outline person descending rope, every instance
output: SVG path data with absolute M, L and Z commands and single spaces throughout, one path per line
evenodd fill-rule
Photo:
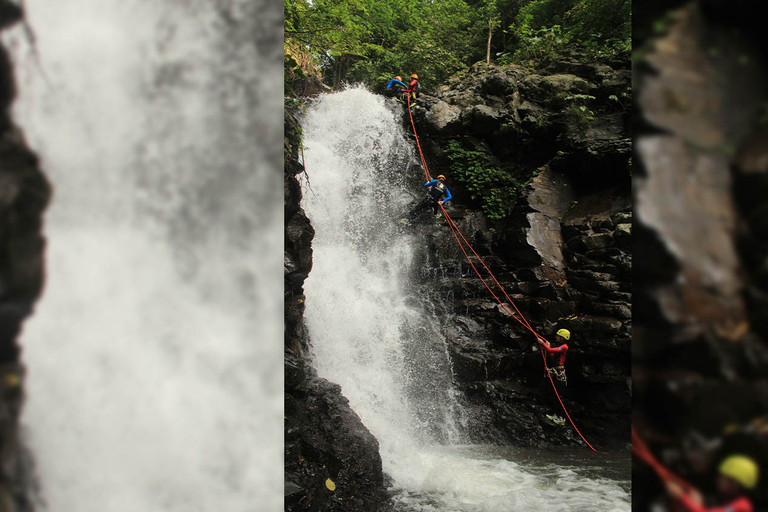
M 759 471 L 758 464 L 750 457 L 739 454 L 734 454 L 725 458 L 720 464 L 716 481 L 718 493 L 729 504 L 712 508 L 705 508 L 703 504 L 703 497 L 699 491 L 692 488 L 687 490 L 677 482 L 670 480 L 665 483 L 668 494 L 673 498 L 680 509 L 689 512 L 753 512 L 753 505 L 746 495 L 749 490 L 754 490 L 759 479 Z
M 539 337 L 537 341 L 547 353 L 547 360 L 549 371 L 557 380 L 567 386 L 567 379 L 564 365 L 568 348 L 567 342 L 570 338 L 570 332 L 566 329 L 561 329 L 557 331 L 555 338 L 556 347 L 550 346 L 549 342 Z
M 546 352 L 547 365 L 549 373 L 559 382 L 564 386 L 567 386 L 567 379 L 564 366 L 568 347 L 566 343 L 570 338 L 570 332 L 566 329 L 559 329 L 556 334 L 554 343 L 558 346 L 553 347 L 545 340 L 541 338 L 536 338 L 539 344 Z M 565 419 L 555 414 L 547 415 L 547 417 L 558 425 L 564 425 Z M 552 404 L 557 407 L 557 402 Z
M 387 85 L 385 89 L 385 94 L 390 97 L 394 97 L 398 93 L 403 94 L 409 87 L 403 82 L 401 77 L 398 75 L 393 78 Z
M 421 88 L 419 83 L 417 74 L 412 74 L 410 83 L 404 91 L 404 98 L 405 100 L 410 93 L 411 99 L 414 100 L 419 96 L 421 92 Z
M 440 206 L 452 199 L 452 195 L 445 184 L 446 179 L 444 175 L 438 175 L 436 179 L 431 180 L 423 185 L 427 190 L 425 197 L 410 210 L 400 221 L 402 224 L 406 220 L 411 220 L 422 210 L 428 207 L 432 207 L 434 215 L 439 219 L 442 215 L 439 211 Z

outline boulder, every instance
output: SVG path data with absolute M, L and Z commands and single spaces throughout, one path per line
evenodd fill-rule
M 426 115 L 426 120 L 439 135 L 447 136 L 455 135 L 460 132 L 461 122 L 461 109 L 442 100 L 438 100 L 429 110 Z

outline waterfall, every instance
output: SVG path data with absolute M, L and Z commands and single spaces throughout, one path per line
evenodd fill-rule
M 628 457 L 623 454 L 618 464 L 625 464 L 626 473 L 613 480 L 599 476 L 611 462 L 610 458 L 590 460 L 590 454 L 577 455 L 578 469 L 565 466 L 567 449 L 553 456 L 540 452 L 523 454 L 535 462 L 517 462 L 523 452 L 509 453 L 500 447 L 480 448 L 461 444 L 465 437 L 460 429 L 462 410 L 452 380 L 449 353 L 428 297 L 419 296 L 413 279 L 420 262 L 414 260 L 424 237 L 418 229 L 402 228 L 396 220 L 416 199 L 423 175 L 401 123 L 402 110 L 394 102 L 356 87 L 312 100 L 303 121 L 307 177 L 303 205 L 315 229 L 312 270 L 305 283 L 306 305 L 305 316 L 313 351 L 313 362 L 320 376 L 339 384 L 352 407 L 379 442 L 384 471 L 392 477 L 397 510 L 457 512 L 522 510 L 629 511 Z
M 282 320 L 280 183 L 281 109 L 271 98 L 282 96 L 279 80 L 264 80 L 280 73 L 278 33 L 266 51 L 260 34 L 280 23 L 282 10 L 246 0 L 222 1 L 81 0 L 57 3 L 29 0 L 24 3 L 34 41 L 19 25 L 3 37 L 15 63 L 18 92 L 13 115 L 53 185 L 55 197 L 45 218 L 47 284 L 33 316 L 25 323 L 21 341 L 27 374 L 21 424 L 25 443 L 33 455 L 40 492 L 38 508 L 52 512 L 193 511 L 245 511 L 258 502 L 264 511 L 282 509 Z
M 380 443 L 386 471 L 397 475 L 412 470 L 415 461 L 402 459 L 401 454 L 412 452 L 415 446 L 457 436 L 448 414 L 452 404 L 450 368 L 439 331 L 431 325 L 418 298 L 410 291 L 409 278 L 413 264 L 415 237 L 398 224 L 395 217 L 407 210 L 412 199 L 405 186 L 406 169 L 421 173 L 393 109 L 387 108 L 384 99 L 354 87 L 342 93 L 325 97 L 312 107 L 304 120 L 306 164 L 311 186 L 304 199 L 305 209 L 315 228 L 313 268 L 304 286 L 307 297 L 306 317 L 314 352 L 314 361 L 321 375 L 341 385 L 344 394 Z

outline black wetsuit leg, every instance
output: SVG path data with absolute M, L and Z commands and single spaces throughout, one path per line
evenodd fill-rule
M 427 195 L 408 212 L 405 217 L 410 220 L 414 218 L 421 210 L 431 206 L 434 204 L 436 205 L 436 201 L 431 196 Z

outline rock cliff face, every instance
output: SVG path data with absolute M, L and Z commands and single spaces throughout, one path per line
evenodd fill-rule
M 285 123 L 285 183 L 284 187 L 285 205 L 285 371 L 285 510 L 381 510 L 387 498 L 378 442 L 366 428 L 341 394 L 340 386 L 318 377 L 308 361 L 308 341 L 303 319 L 304 303 L 303 282 L 312 268 L 312 253 L 311 246 L 314 230 L 300 206 L 301 189 L 296 176 L 304 170 L 298 162 L 299 134 L 297 120 L 286 110 Z
M 42 289 L 44 278 L 43 260 L 45 243 L 42 233 L 42 217 L 51 195 L 51 188 L 38 166 L 37 157 L 30 151 L 17 128 L 13 124 L 9 112 L 16 91 L 10 59 L 4 48 L 0 47 L 0 364 L 0 489 L 0 511 L 23 511 L 32 510 L 26 495 L 28 457 L 18 441 L 18 420 L 23 392 L 23 368 L 19 360 L 19 349 L 17 338 L 24 320 L 29 316 Z M 19 21 L 20 15 L 18 7 L 8 2 L 0 1 L 0 30 Z
M 757 6 L 741 3 L 730 5 L 717 1 L 701 1 L 664 13 L 665 30 L 642 42 L 644 51 L 637 63 L 638 124 L 635 160 L 639 171 L 635 179 L 636 227 L 633 244 L 639 261 L 635 269 L 635 340 L 633 360 L 635 391 L 633 422 L 665 464 L 712 496 L 714 472 L 722 457 L 735 451 L 752 455 L 761 462 L 763 475 L 768 469 L 768 440 L 764 426 L 768 418 L 768 329 L 766 218 L 768 207 L 768 137 L 759 117 L 766 101 L 765 53 L 755 19 Z M 633 487 L 637 510 L 649 510 L 653 501 L 664 501 L 664 492 L 657 477 L 640 463 L 634 470 Z M 765 478 L 756 494 L 756 510 L 768 507 Z
M 563 326 L 573 332 L 567 361 L 568 385 L 562 396 L 575 423 L 591 443 L 624 446 L 629 442 L 631 323 L 631 250 L 630 134 L 627 130 L 630 76 L 627 64 L 588 64 L 577 58 L 565 59 L 536 74 L 519 68 L 475 66 L 467 75 L 456 77 L 413 107 L 415 121 L 432 175 L 445 173 L 454 198 L 448 205 L 448 212 L 537 332 L 547 337 Z M 498 304 L 468 264 L 447 225 L 439 221 L 424 229 L 426 242 L 421 273 L 424 287 L 437 286 L 436 295 L 448 298 L 442 305 L 446 334 L 451 346 L 455 375 L 470 410 L 469 434 L 474 441 L 533 445 L 581 442 L 570 427 L 555 427 L 544 414 L 561 411 L 555 399 L 532 334 Z M 470 195 L 468 184 L 451 177 L 452 163 L 444 149 L 451 139 L 489 147 L 488 159 L 511 176 L 531 177 L 512 213 L 502 222 L 490 223 Z M 508 302 L 488 278 L 495 293 Z

